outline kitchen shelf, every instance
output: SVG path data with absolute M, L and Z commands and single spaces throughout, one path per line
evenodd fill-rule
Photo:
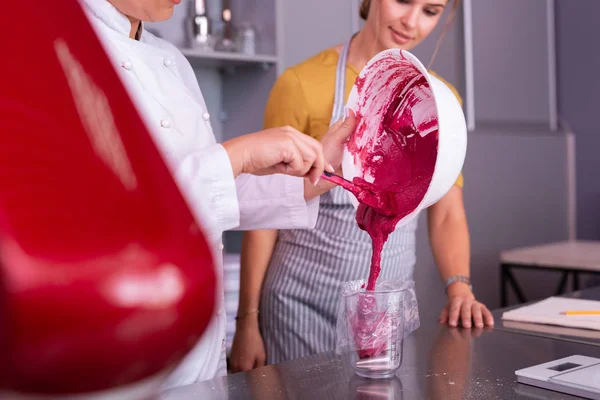
M 248 67 L 262 65 L 270 66 L 276 64 L 278 60 L 278 57 L 274 55 L 249 55 L 241 53 L 212 51 L 206 51 L 190 48 L 182 48 L 181 51 L 188 59 L 192 65 L 204 67 L 218 67 Z

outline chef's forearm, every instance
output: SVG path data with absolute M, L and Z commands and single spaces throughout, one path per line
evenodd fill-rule
M 257 176 L 246 174 L 242 174 L 235 180 L 240 213 L 240 223 L 236 230 L 297 229 L 312 229 L 316 224 L 319 208 L 319 199 L 306 200 L 304 194 L 304 183 L 305 179 L 281 174 L 265 176 Z

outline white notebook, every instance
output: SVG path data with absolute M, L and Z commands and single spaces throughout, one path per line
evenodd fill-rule
M 600 301 L 577 299 L 561 297 L 552 297 L 533 304 L 502 313 L 502 320 L 554 325 L 577 328 L 600 330 L 600 315 L 561 315 L 562 311 L 585 310 L 600 310 Z

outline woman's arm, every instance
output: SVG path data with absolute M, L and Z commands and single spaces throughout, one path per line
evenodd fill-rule
M 243 237 L 241 258 L 240 295 L 238 310 L 238 319 L 236 325 L 236 331 L 230 357 L 233 372 L 245 371 L 265 365 L 266 355 L 264 344 L 260 333 L 258 321 L 258 313 L 254 311 L 259 309 L 260 296 L 263 282 L 277 240 L 278 230 L 258 230 L 245 232 Z
M 456 275 L 470 276 L 470 242 L 466 215 L 464 207 L 462 189 L 456 184 L 440 201 L 428 209 L 428 220 L 429 236 L 433 254 L 441 276 L 445 282 L 449 277 Z M 448 302 L 440 316 L 440 323 L 447 323 L 451 326 L 457 326 L 459 318 L 463 327 L 471 327 L 471 320 L 478 327 L 488 326 L 493 326 L 493 318 L 486 306 L 476 301 L 475 296 L 467 284 L 460 282 L 454 282 L 448 289 Z

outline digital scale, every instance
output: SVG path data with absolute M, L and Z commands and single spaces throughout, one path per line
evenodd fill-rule
M 534 366 L 516 371 L 517 381 L 521 383 L 559 392 L 591 399 L 600 399 L 600 358 L 594 358 L 585 356 L 575 355 L 572 356 Z

